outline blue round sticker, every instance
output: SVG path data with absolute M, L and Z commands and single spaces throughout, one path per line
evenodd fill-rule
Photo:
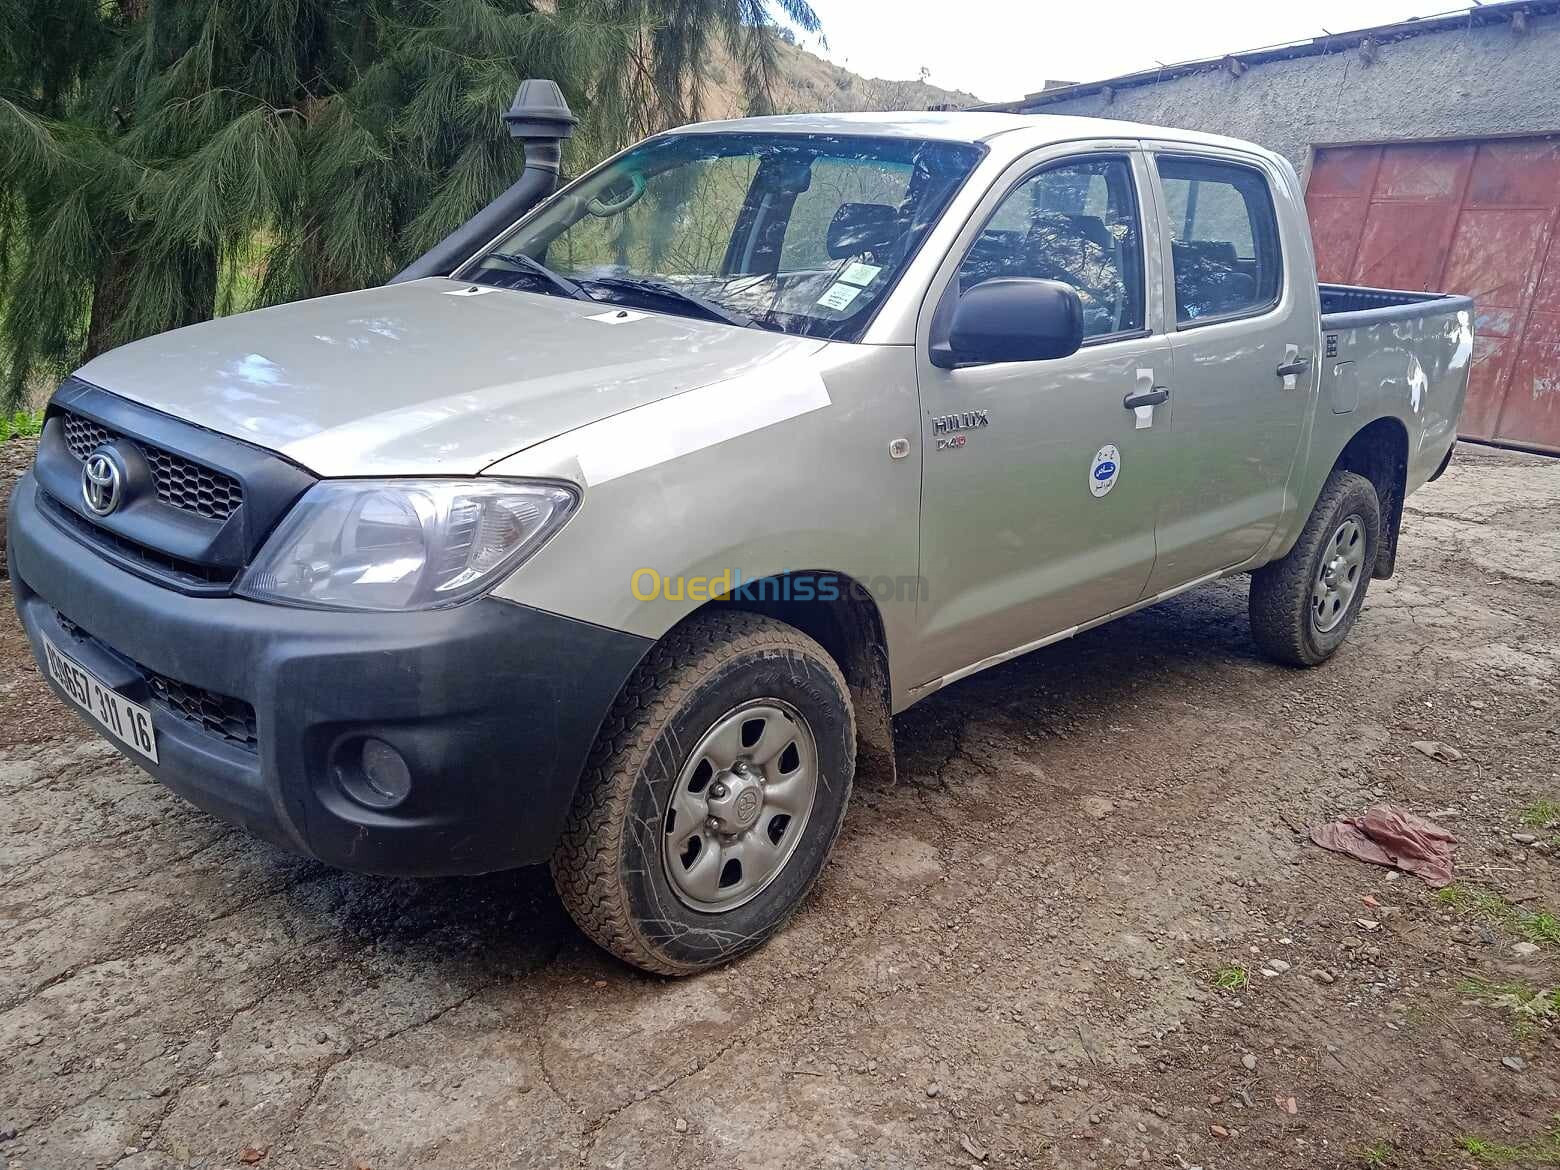
M 1108 444 L 1098 450 L 1091 464 L 1089 479 L 1089 487 L 1092 495 L 1097 498 L 1102 497 L 1111 491 L 1119 476 L 1121 461 L 1120 451 L 1113 445 Z

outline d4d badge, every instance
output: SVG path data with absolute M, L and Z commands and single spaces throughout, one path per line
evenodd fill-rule
M 988 412 L 984 410 L 932 417 L 933 432 L 936 437 L 936 450 L 956 449 L 963 447 L 968 439 L 964 432 L 989 426 Z

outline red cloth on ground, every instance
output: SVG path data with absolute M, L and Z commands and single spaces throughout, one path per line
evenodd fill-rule
M 1434 888 L 1444 887 L 1452 882 L 1452 859 L 1456 837 L 1439 825 L 1392 805 L 1376 805 L 1360 815 L 1313 827 L 1310 833 L 1311 840 L 1322 848 L 1351 855 L 1366 862 L 1395 868 L 1417 875 Z

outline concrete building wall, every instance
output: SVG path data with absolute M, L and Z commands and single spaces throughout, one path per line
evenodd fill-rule
M 1354 44 L 1329 53 L 1254 63 L 1238 78 L 1225 65 L 1151 84 L 1117 86 L 1112 94 L 1097 92 L 1054 101 L 1014 103 L 1027 112 L 1078 114 L 1118 118 L 1225 134 L 1256 141 L 1287 156 L 1303 170 L 1310 146 L 1387 140 L 1465 138 L 1560 132 L 1560 14 L 1528 14 L 1523 31 L 1509 20 L 1387 40 L 1365 51 Z

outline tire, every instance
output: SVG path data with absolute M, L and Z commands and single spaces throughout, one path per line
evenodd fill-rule
M 1300 667 L 1318 666 L 1339 648 L 1358 618 L 1375 565 L 1381 530 L 1380 504 L 1374 487 L 1364 476 L 1336 470 L 1329 477 L 1296 544 L 1286 556 L 1254 572 L 1248 601 L 1252 634 L 1263 654 L 1280 663 Z M 1330 563 L 1335 567 L 1331 577 L 1323 580 L 1323 573 Z
M 666 636 L 633 673 L 598 735 L 550 868 L 563 903 L 584 933 L 616 957 L 652 973 L 683 975 L 718 965 L 764 943 L 803 901 L 826 862 L 846 812 L 854 774 L 855 728 L 847 685 L 836 663 L 818 643 L 797 629 L 765 616 L 737 611 L 716 611 L 695 617 Z

